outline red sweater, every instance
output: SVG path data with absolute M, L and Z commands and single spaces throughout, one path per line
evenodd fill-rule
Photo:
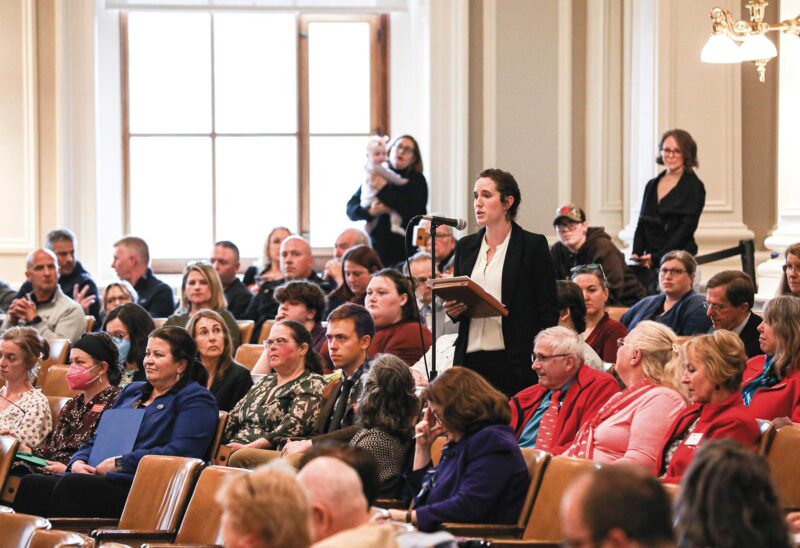
M 696 419 L 697 423 L 691 435 L 687 436 L 678 447 L 669 463 L 663 482 L 678 483 L 688 467 L 696 451 L 701 444 L 710 439 L 733 439 L 750 449 L 756 449 L 760 432 L 756 421 L 749 413 L 743 402 L 741 394 L 736 392 L 718 404 L 694 404 L 685 409 L 672 424 L 665 437 L 656 470 L 660 472 L 662 468 L 666 451 L 674 440 L 681 437 Z
M 747 409 L 752 417 L 758 419 L 771 420 L 782 417 L 788 417 L 794 422 L 800 422 L 800 370 L 794 370 L 774 386 L 761 388 L 755 392 Z M 760 355 L 747 360 L 747 365 L 744 373 L 742 387 L 747 384 L 762 373 L 767 355 Z
M 585 342 L 599 355 L 604 362 L 612 363 L 616 363 L 617 349 L 617 339 L 625 337 L 628 332 L 624 325 L 618 321 L 610 318 L 608 313 L 606 312 L 601 320 L 593 330 Z
M 618 383 L 610 374 L 592 369 L 584 364 L 579 369 L 575 379 L 567 391 L 557 417 L 556 428 L 553 444 L 549 449 L 552 454 L 559 454 L 569 448 L 582 424 L 592 418 L 600 407 L 614 394 L 620 391 Z M 516 394 L 510 401 L 512 418 L 510 423 L 518 439 L 528 421 L 530 420 L 548 389 L 540 385 L 536 384 Z

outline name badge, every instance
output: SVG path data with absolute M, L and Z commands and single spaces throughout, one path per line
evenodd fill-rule
M 156 408 L 158 410 L 160 410 L 164 408 L 164 405 L 162 404 L 158 404 Z
M 703 437 L 703 433 L 693 433 L 684 441 L 685 445 L 693 447 L 698 445 Z
M 103 404 L 94 404 L 90 410 L 91 413 L 101 413 L 103 412 L 105 408 Z

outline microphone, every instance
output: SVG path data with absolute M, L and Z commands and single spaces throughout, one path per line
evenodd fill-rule
M 421 218 L 435 224 L 440 225 L 444 225 L 453 227 L 458 230 L 464 230 L 467 225 L 466 221 L 462 219 L 456 219 L 443 217 L 432 215 L 423 215 Z

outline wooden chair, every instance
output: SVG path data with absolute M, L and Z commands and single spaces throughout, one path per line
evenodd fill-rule
M 241 338 L 241 343 L 249 343 L 251 339 L 254 329 L 256 323 L 252 320 L 236 320 L 240 330 Z
M 11 436 L 0 436 L 0 490 L 2 493 L 2 500 L 6 501 L 6 485 L 8 477 L 19 443 L 17 439 Z M 13 496 L 9 497 L 7 502 L 13 502 Z M 14 487 L 12 495 L 16 495 L 16 488 Z
M 39 529 L 50 529 L 50 523 L 45 519 L 41 517 L 23 514 L 9 513 L 0 514 L 0 545 L 7 547 L 27 547 L 35 531 Z
M 71 398 L 66 397 L 54 396 L 47 396 L 51 412 L 52 422 L 54 426 L 58 421 L 61 411 L 65 405 Z
M 75 532 L 53 530 L 37 529 L 33 534 L 27 548 L 77 547 L 84 548 L 93 548 L 95 544 L 93 539 L 89 537 Z
M 47 339 L 50 346 L 50 352 L 48 358 L 40 361 L 40 366 L 48 366 L 56 364 L 66 364 L 70 349 L 70 342 L 66 339 Z
M 67 365 L 51 365 L 49 369 L 42 388 L 43 394 L 47 396 L 66 397 L 72 398 L 80 392 L 70 389 L 66 376 L 69 368 Z
M 782 427 L 776 431 L 771 443 L 766 450 L 766 456 L 782 509 L 793 511 L 800 510 L 800 468 L 797 464 L 797 459 L 800 454 L 800 426 L 791 425 Z
M 219 411 L 219 418 L 217 428 L 207 456 L 207 462 L 211 462 L 214 461 L 220 446 L 222 438 L 228 418 L 228 412 L 223 411 Z
M 552 458 L 550 454 L 541 450 L 530 448 L 523 448 L 522 452 L 526 462 L 530 478 L 530 482 L 521 511 L 516 523 L 511 525 L 503 524 L 472 524 L 446 523 L 441 527 L 457 536 L 505 538 L 519 538 L 528 525 L 534 505 L 541 487 L 544 475 L 547 471 Z M 556 507 L 556 520 L 558 510 Z
M 263 323 L 258 337 L 257 344 L 263 344 L 264 340 L 266 340 L 269 336 L 271 329 L 274 324 L 274 320 L 268 320 Z
M 95 319 L 94 316 L 88 315 L 85 316 L 86 324 L 86 331 L 87 333 L 91 333 L 95 323 Z
M 252 371 L 254 367 L 264 350 L 264 346 L 261 344 L 241 344 L 237 349 L 234 360 L 248 369 Z
M 199 459 L 169 456 L 147 455 L 141 459 L 121 517 L 118 521 L 114 519 L 96 518 L 50 518 L 51 522 L 55 528 L 86 533 L 91 531 L 91 535 L 98 541 L 105 540 L 129 543 L 129 538 L 140 538 L 138 532 L 146 531 L 150 540 L 170 539 L 176 532 L 198 475 L 204 463 Z
M 629 307 L 608 306 L 610 307 L 606 307 L 606 312 L 608 312 L 610 318 L 619 321 L 622 316 L 626 313 Z
M 765 458 L 777 431 L 776 427 L 772 422 L 767 420 L 757 419 L 757 421 L 761 434 L 759 440 L 759 446 L 758 453 Z
M 431 449 L 431 459 L 434 465 L 434 466 L 438 465 L 442 455 L 442 451 L 447 442 L 445 437 L 439 437 L 432 442 Z
M 216 466 L 211 466 L 204 469 L 200 476 L 174 541 L 169 544 L 147 544 L 150 548 L 175 546 L 223 545 L 221 522 L 222 511 L 216 502 L 215 497 L 221 486 L 230 478 L 251 473 L 248 470 Z
M 662 483 L 662 486 L 667 494 L 673 506 L 676 502 L 680 493 L 680 485 L 672 483 Z

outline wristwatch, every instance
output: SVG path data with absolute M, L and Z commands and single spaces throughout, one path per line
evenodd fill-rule
M 114 465 L 117 470 L 122 470 L 123 468 L 123 463 L 122 456 L 116 456 L 114 460 Z
M 42 318 L 38 315 L 37 315 L 29 321 L 25 323 L 27 324 L 25 325 L 34 325 L 42 321 Z

